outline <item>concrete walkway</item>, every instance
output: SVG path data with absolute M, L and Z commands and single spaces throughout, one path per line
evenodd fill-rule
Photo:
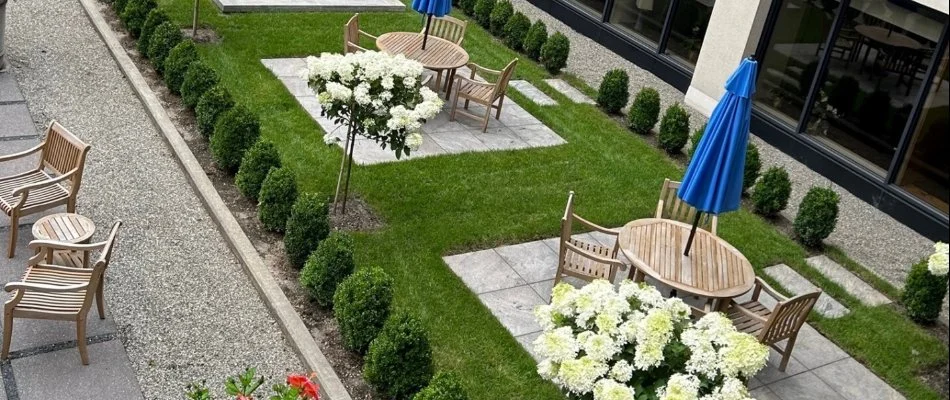
M 10 399 L 181 399 L 183 389 L 188 382 L 206 380 L 220 397 L 223 378 L 255 365 L 262 375 L 277 379 L 288 371 L 302 371 L 300 362 L 190 186 L 184 174 L 79 5 L 76 1 L 39 0 L 8 3 L 7 51 L 10 62 L 26 104 L 18 103 L 20 118 L 28 121 L 29 130 L 21 126 L 14 135 L 33 135 L 32 143 L 37 142 L 36 131 L 53 118 L 91 145 L 78 204 L 78 212 L 91 218 L 100 228 L 93 240 L 101 238 L 116 219 L 125 221 L 105 283 L 107 321 L 90 318 L 90 366 L 82 367 L 71 343 L 76 334 L 71 324 L 30 325 L 17 319 L 13 344 L 16 349 L 41 349 L 44 353 L 21 352 L 2 372 L 12 371 L 17 389 Z M 24 262 L 0 260 L 3 283 L 17 278 Z M 22 225 L 18 257 L 25 256 L 32 218 Z M 13 152 L 31 142 L 0 141 L 1 153 Z M 7 239 L 5 228 L 0 228 L 0 240 Z

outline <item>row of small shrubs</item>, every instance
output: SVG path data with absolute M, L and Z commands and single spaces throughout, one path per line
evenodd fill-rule
M 570 43 L 569 38 L 557 31 L 549 37 L 546 26 L 543 22 L 539 20 L 532 24 L 529 18 L 521 12 L 515 12 L 511 2 L 507 0 L 460 0 L 455 3 L 477 23 L 490 32 L 501 39 L 507 46 L 516 51 L 524 52 L 529 58 L 539 62 L 552 74 L 558 74 L 566 65 L 570 50 Z

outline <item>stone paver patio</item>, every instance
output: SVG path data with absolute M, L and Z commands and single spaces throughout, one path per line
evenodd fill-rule
M 442 111 L 422 127 L 423 145 L 409 156 L 397 160 L 392 151 L 383 149 L 376 143 L 364 138 L 358 138 L 353 157 L 357 164 L 364 165 L 398 161 L 438 155 L 499 150 L 509 150 L 553 146 L 567 143 L 562 138 L 506 96 L 500 119 L 491 118 L 486 132 L 481 132 L 481 121 L 459 115 L 456 121 L 449 121 L 451 101 L 446 101 Z M 299 76 L 306 64 L 303 58 L 262 59 L 261 61 L 285 86 L 300 104 L 325 132 L 340 138 L 345 137 L 346 128 L 320 116 L 321 107 L 305 80 Z M 474 114 L 479 115 L 484 112 L 484 108 L 473 103 L 470 108 Z M 464 68 L 458 74 L 468 76 Z M 343 146 L 342 140 L 338 145 Z
M 457 275 L 528 352 L 534 356 L 532 343 L 542 329 L 534 320 L 533 309 L 537 306 L 548 302 L 556 271 L 558 238 L 541 240 L 444 257 L 446 264 Z M 749 382 L 753 397 L 762 400 L 793 400 L 804 399 L 841 400 L 894 400 L 905 398 L 869 370 L 806 323 L 801 332 L 785 373 L 776 369 L 781 359 L 773 349 L 767 367 Z M 594 232 L 576 235 L 583 240 L 610 246 L 614 243 L 609 236 Z M 759 299 L 767 306 L 774 307 L 774 299 L 764 296 Z M 618 273 L 618 281 L 627 275 L 627 270 Z M 566 279 L 577 286 L 583 283 Z M 831 302 L 838 303 L 825 295 Z

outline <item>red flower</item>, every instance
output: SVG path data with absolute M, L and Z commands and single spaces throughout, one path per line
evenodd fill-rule
M 305 399 L 310 399 L 319 400 L 318 386 L 307 376 L 299 374 L 290 374 L 287 379 L 287 384 L 300 390 Z
M 252 397 L 246 396 L 242 394 L 239 394 L 236 398 L 235 400 L 253 400 Z

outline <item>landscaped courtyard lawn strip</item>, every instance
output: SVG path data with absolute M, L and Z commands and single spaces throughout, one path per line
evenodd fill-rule
M 472 23 L 463 44 L 476 63 L 497 69 L 515 57 L 521 58 L 515 77 L 527 80 L 561 103 L 556 107 L 538 107 L 513 90 L 509 96 L 568 141 L 568 145 L 538 149 L 434 157 L 360 168 L 351 185 L 386 221 L 387 227 L 377 232 L 355 234 L 357 267 L 380 265 L 395 279 L 396 308 L 411 308 L 428 327 L 438 369 L 456 372 L 473 398 L 558 399 L 563 397 L 536 374 L 533 360 L 441 260 L 442 255 L 555 236 L 568 190 L 579 192 L 578 208 L 593 220 L 610 227 L 653 214 L 662 178 L 679 178 L 683 171 L 663 154 L 591 105 L 574 104 L 541 81 L 550 76 L 540 67 L 508 48 Z M 199 47 L 204 59 L 217 70 L 223 83 L 239 102 L 246 105 L 261 118 L 262 135 L 279 146 L 283 163 L 295 169 L 303 192 L 331 193 L 334 186 L 342 152 L 323 143 L 320 129 L 278 80 L 258 61 L 262 58 L 293 57 L 339 51 L 342 26 L 352 13 L 219 15 L 210 1 L 201 2 L 203 23 L 214 27 L 223 42 Z M 946 347 L 888 306 L 867 308 L 805 263 L 806 251 L 757 216 L 743 211 L 722 216 L 720 234 L 745 254 L 757 269 L 785 262 L 853 310 L 849 316 L 831 321 L 812 316 L 816 327 L 911 399 L 935 399 L 939 396 L 915 378 L 916 368 L 937 363 L 946 357 Z M 361 13 L 361 28 L 375 34 L 392 31 L 417 31 L 421 25 L 420 15 L 410 11 L 403 13 Z M 182 25 L 189 21 L 191 2 L 184 0 L 159 1 Z

